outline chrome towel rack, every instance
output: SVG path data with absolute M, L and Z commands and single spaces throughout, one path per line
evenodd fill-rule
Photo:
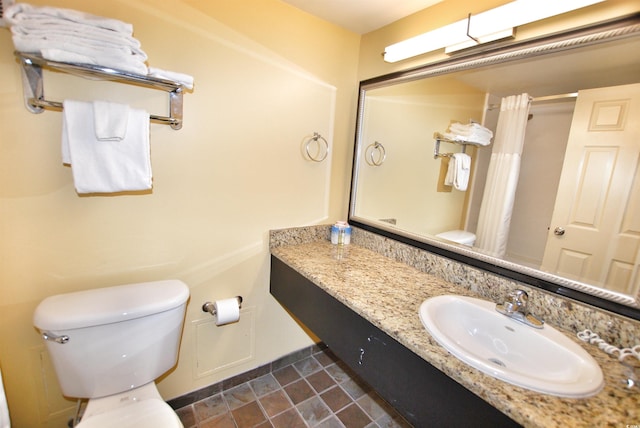
M 172 129 L 178 130 L 182 128 L 183 116 L 183 93 L 184 89 L 183 84 L 169 80 L 150 76 L 139 75 L 125 71 L 89 64 L 67 63 L 48 60 L 36 54 L 17 52 L 13 52 L 21 63 L 25 83 L 24 88 L 25 106 L 31 113 L 40 113 L 46 109 L 53 109 L 60 110 L 63 106 L 62 102 L 46 100 L 44 95 L 43 68 L 94 79 L 105 80 L 137 85 L 152 89 L 162 90 L 168 92 L 169 98 L 169 116 L 149 115 L 152 121 L 170 125 Z
M 445 137 L 441 134 L 436 132 L 434 135 L 435 142 L 434 149 L 434 159 L 445 157 L 451 157 L 454 153 L 440 153 L 440 142 L 452 143 L 462 145 L 462 153 L 466 153 L 466 148 L 467 144 L 461 141 L 452 140 Z

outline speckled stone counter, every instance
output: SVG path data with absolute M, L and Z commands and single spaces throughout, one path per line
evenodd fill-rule
M 626 368 L 593 345 L 583 343 L 576 338 L 575 332 L 588 327 L 602 335 L 607 334 L 624 342 L 636 340 L 640 324 L 632 320 L 621 320 L 609 314 L 592 314 L 597 311 L 573 302 L 555 302 L 562 299 L 552 296 L 536 296 L 540 304 L 545 303 L 556 309 L 546 312 L 546 322 L 563 331 L 588 351 L 602 367 L 606 384 L 603 390 L 595 396 L 584 399 L 567 399 L 537 393 L 505 383 L 468 366 L 452 356 L 433 339 L 423 327 L 418 315 L 418 307 L 426 298 L 446 294 L 457 294 L 489 299 L 485 287 L 500 288 L 509 286 L 481 276 L 461 279 L 455 283 L 401 261 L 384 253 L 404 253 L 414 251 L 407 248 L 393 248 L 394 242 L 386 242 L 382 251 L 376 251 L 359 244 L 375 237 L 366 236 L 368 232 L 356 230 L 352 243 L 341 251 L 328 241 L 328 228 L 323 226 L 271 231 L 270 238 L 271 253 L 355 312 L 379 328 L 425 360 L 514 420 L 526 427 L 624 427 L 640 425 L 640 388 L 628 389 L 624 381 L 627 377 Z M 575 316 L 584 313 L 588 322 L 598 322 L 602 333 L 592 325 L 580 325 L 582 320 Z M 573 312 L 570 322 L 562 322 L 563 310 Z M 418 263 L 425 263 L 424 254 L 414 254 L 411 258 L 419 257 Z M 436 263 L 454 263 L 443 259 Z M 629 345 L 611 342 L 619 347 Z M 456 266 L 449 266 L 449 270 L 456 270 Z M 473 282 L 483 280 L 489 284 Z

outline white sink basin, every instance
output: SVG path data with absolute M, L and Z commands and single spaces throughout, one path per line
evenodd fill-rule
M 579 398 L 594 395 L 601 390 L 604 384 L 602 372 L 597 362 L 579 345 L 557 330 L 545 324 L 544 329 L 536 329 L 511 319 L 495 310 L 495 303 L 463 296 L 445 295 L 428 299 L 422 303 L 419 313 L 422 323 L 435 340 L 457 358 L 476 369 L 508 383 L 542 393 L 565 397 Z

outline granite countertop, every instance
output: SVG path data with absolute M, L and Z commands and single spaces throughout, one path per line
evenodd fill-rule
M 345 305 L 376 326 L 431 364 L 514 420 L 526 427 L 598 427 L 602 426 L 621 427 L 640 426 L 640 390 L 637 386 L 632 389 L 626 389 L 624 366 L 594 346 L 580 341 L 573 332 L 558 328 L 589 352 L 602 367 L 606 384 L 602 391 L 590 398 L 578 399 L 562 398 L 538 393 L 508 384 L 485 374 L 459 361 L 438 344 L 423 327 L 418 315 L 419 306 L 427 298 L 448 293 L 483 298 L 470 290 L 451 283 L 368 249 L 352 244 L 344 247 L 343 252 L 325 239 L 315 241 L 272 246 L 271 253 Z

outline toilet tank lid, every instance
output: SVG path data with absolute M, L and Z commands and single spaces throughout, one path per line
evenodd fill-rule
M 163 280 L 150 282 L 121 285 L 56 295 L 45 298 L 37 307 L 34 314 L 34 325 L 41 330 L 63 330 L 88 327 L 124 321 L 166 311 L 184 304 L 189 296 L 189 288 L 180 280 Z
M 459 240 L 463 240 L 474 239 L 475 237 L 474 233 L 462 230 L 453 230 L 445 232 L 435 235 L 438 237 L 455 241 Z

